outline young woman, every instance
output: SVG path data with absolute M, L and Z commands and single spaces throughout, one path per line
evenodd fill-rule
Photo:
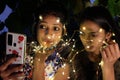
M 71 80 L 119 80 L 120 78 L 120 61 L 118 60 L 120 56 L 120 51 L 119 46 L 120 46 L 119 42 L 120 40 L 119 36 L 120 32 L 119 31 L 118 26 L 116 26 L 112 17 L 107 9 L 101 6 L 92 6 L 94 7 L 90 7 L 86 8 L 80 16 L 79 19 L 79 27 L 80 39 L 84 47 L 84 49 L 82 50 L 80 50 L 80 52 L 76 54 L 71 58 L 70 59 L 73 72 L 72 70 L 71 75 L 70 74 Z
M 65 8 L 59 3 L 55 2 L 46 2 L 48 3 L 43 3 L 40 7 L 36 12 L 35 17 L 34 33 L 34 37 L 35 45 L 33 43 L 29 44 L 32 45 L 33 44 L 34 46 L 31 46 L 30 46 L 30 50 L 29 52 L 28 50 L 28 54 L 30 54 L 30 58 L 31 58 L 31 54 L 33 58 L 33 66 L 30 66 L 29 63 L 29 56 L 27 56 L 25 66 L 25 80 L 52 80 L 52 79 L 56 80 L 63 79 L 61 80 L 66 80 L 68 74 L 65 73 L 64 76 L 61 74 L 64 70 L 64 68 L 60 68 L 65 65 L 63 65 L 64 61 L 67 57 L 68 54 L 71 49 L 70 48 L 65 46 L 64 42 L 63 37 L 66 33 L 65 25 L 67 20 L 66 17 L 67 17 L 66 13 L 67 13 Z M 24 75 L 23 72 L 22 72 L 18 74 L 12 74 L 12 73 L 20 70 L 23 66 L 24 65 L 22 65 L 18 67 L 12 68 L 14 69 L 9 69 L 9 65 L 16 60 L 16 56 L 15 58 L 12 58 L 7 62 L 0 66 L 0 76 L 5 80 L 10 79 L 15 80 L 19 79 L 17 80 L 21 80 L 16 77 L 22 76 Z M 31 47 L 33 48 L 34 47 L 34 49 L 31 50 Z M 32 54 L 34 52 L 34 57 Z M 27 49 L 29 50 L 29 48 Z M 28 59 L 28 63 L 27 61 Z
M 36 16 L 36 22 L 34 27 L 35 39 L 37 46 L 39 46 L 39 50 L 36 50 L 35 53 L 33 60 L 33 73 L 32 80 L 60 80 L 66 80 L 67 77 L 64 77 L 68 75 L 66 73 L 65 76 L 61 76 L 63 75 L 58 72 L 61 72 L 65 69 L 59 68 L 63 66 L 64 61 L 68 54 L 70 49 L 66 47 L 66 49 L 63 45 L 64 41 L 62 41 L 62 37 L 65 35 L 66 29 L 65 31 L 66 15 L 66 11 L 64 7 L 58 3 L 51 2 L 43 4 L 42 4 L 38 10 L 37 9 Z M 63 46 L 65 50 L 63 52 Z M 57 77 L 58 76 L 60 77 Z

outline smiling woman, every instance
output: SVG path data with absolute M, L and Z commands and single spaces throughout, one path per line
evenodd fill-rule
M 43 3 L 37 10 L 35 16 L 35 23 L 33 27 L 34 29 L 34 41 L 33 45 L 35 44 L 37 46 L 34 50 L 33 63 L 33 68 L 32 77 L 29 79 L 36 80 L 59 80 L 59 78 L 58 76 L 62 76 L 61 77 L 60 79 L 65 80 L 66 80 L 68 76 L 66 72 L 65 75 L 63 75 L 61 74 L 64 69 L 60 67 L 62 67 L 66 58 L 68 54 L 71 50 L 72 49 L 67 46 L 63 46 L 64 41 L 63 40 L 63 36 L 64 36 L 66 32 L 65 25 L 67 20 L 66 17 L 67 17 L 66 12 L 67 14 L 66 10 L 62 4 L 57 2 L 51 1 L 53 2 L 49 1 L 51 2 Z M 32 52 L 28 53 L 29 54 Z M 63 51 L 64 49 L 64 53 Z M 68 48 L 65 48 L 66 47 Z M 64 55 L 66 56 L 63 56 Z

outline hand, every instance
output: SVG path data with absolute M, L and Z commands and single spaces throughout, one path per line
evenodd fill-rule
M 14 66 L 15 67 L 11 67 L 9 66 L 13 64 L 12 63 L 16 60 L 16 57 L 13 57 L 11 58 L 5 62 L 0 66 L 0 76 L 3 80 L 7 80 L 11 79 L 14 80 L 18 80 L 18 77 L 24 76 L 24 73 L 20 71 L 23 67 L 22 65 Z
M 35 57 L 37 59 L 38 59 L 43 62 L 48 58 L 48 56 L 52 54 L 55 50 L 53 48 L 52 50 L 42 51 L 44 50 L 36 52 Z
M 109 67 L 113 67 L 115 62 L 119 59 L 117 58 L 120 58 L 120 52 L 119 47 L 117 43 L 113 43 L 109 45 L 101 51 L 103 63 L 104 68 L 105 66 Z

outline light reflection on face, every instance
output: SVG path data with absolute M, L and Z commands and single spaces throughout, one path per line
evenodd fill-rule
M 58 20 L 60 19 L 52 15 L 48 15 L 44 17 L 39 16 L 41 17 L 38 18 L 42 19 L 39 23 L 38 25 L 37 38 L 38 41 L 43 47 L 48 48 L 55 45 L 60 41 L 62 34 L 62 26 L 63 26 L 61 22 Z
M 80 38 L 86 50 L 86 51 L 91 52 L 97 53 L 98 55 L 101 46 L 103 45 L 103 41 L 105 40 L 106 35 L 104 29 L 100 28 L 100 26 L 95 23 L 91 21 L 86 21 L 81 25 L 80 26 Z

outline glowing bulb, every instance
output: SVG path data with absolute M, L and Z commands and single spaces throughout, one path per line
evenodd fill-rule
M 48 39 L 51 39 L 51 36 L 48 36 Z
M 62 57 L 59 58 L 62 60 Z
M 30 62 L 33 63 L 33 61 Z
M 68 39 L 65 40 L 68 41 Z
M 75 39 L 71 39 L 74 41 L 75 41 Z
M 76 52 L 77 55 L 79 52 Z
M 83 32 L 81 31 L 78 33 L 83 34 Z
M 71 50 L 74 51 L 74 49 Z
M 67 64 L 63 64 L 62 68 L 63 66 L 63 69 L 66 65 Z
M 56 55 L 58 56 L 59 55 L 58 51 Z
M 115 43 L 117 41 L 113 40 L 111 40 Z
M 33 59 L 33 57 L 30 57 L 30 59 Z
M 74 73 L 77 71 L 73 70 Z
M 92 42 L 93 42 L 93 40 L 89 40 Z
M 62 36 L 58 36 L 59 40 L 61 37 Z
M 66 77 L 69 79 L 70 79 L 70 77 Z
M 40 15 L 39 18 L 41 20 L 44 18 Z
M 104 63 L 102 59 L 101 62 L 98 64 L 101 66 L 103 66 Z
M 99 32 L 102 32 L 104 30 L 101 28 L 100 27 Z
M 85 47 L 89 49 L 90 47 L 91 46 L 87 46 Z
M 60 18 L 59 18 L 55 21 L 58 23 L 60 23 Z
M 115 33 L 112 33 L 113 36 L 115 36 Z
M 72 60 L 69 61 L 72 62 Z
M 86 27 L 81 28 L 84 30 L 86 30 Z
M 62 72 L 62 76 L 63 75 L 66 73 Z
M 34 44 L 33 40 L 31 43 Z
M 73 45 L 73 48 L 75 48 L 75 45 Z

